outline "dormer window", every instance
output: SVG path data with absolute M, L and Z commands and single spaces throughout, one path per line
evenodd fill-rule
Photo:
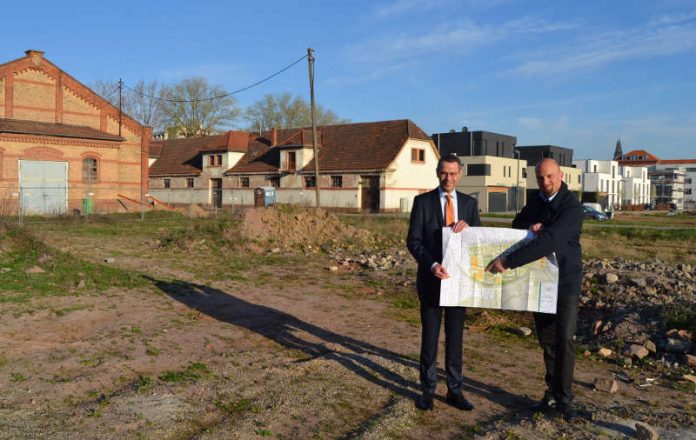
M 208 165 L 209 167 L 213 167 L 222 166 L 222 154 L 212 154 L 208 156 Z

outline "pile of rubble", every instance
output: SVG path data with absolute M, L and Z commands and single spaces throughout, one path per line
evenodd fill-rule
M 637 262 L 620 259 L 586 261 L 582 295 L 580 299 L 579 324 L 578 334 L 581 343 L 595 348 L 600 356 L 613 359 L 624 366 L 649 357 L 670 366 L 681 365 L 696 366 L 696 341 L 693 333 L 686 328 L 673 328 L 673 324 L 687 326 L 689 321 L 696 318 L 696 269 L 687 264 L 669 264 L 656 260 L 652 262 Z
M 413 259 L 407 251 L 403 250 L 390 252 L 386 251 L 375 253 L 366 252 L 361 253 L 356 256 L 348 256 L 340 252 L 335 252 L 331 257 L 336 263 L 329 266 L 329 270 L 333 271 L 337 271 L 341 269 L 352 271 L 366 270 L 381 271 L 401 267 L 405 267 L 409 264 L 414 264 Z

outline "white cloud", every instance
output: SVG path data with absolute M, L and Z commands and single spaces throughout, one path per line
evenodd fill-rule
M 429 26 L 424 31 L 414 30 L 410 34 L 392 35 L 372 40 L 352 46 L 347 49 L 347 55 L 350 60 L 360 62 L 388 61 L 444 53 L 464 53 L 483 46 L 488 46 L 514 35 L 547 33 L 568 30 L 578 27 L 576 23 L 568 22 L 550 22 L 532 17 L 524 17 L 499 24 L 489 23 L 478 25 L 468 19 L 446 22 L 435 27 Z
M 682 20 L 683 24 L 655 28 L 648 25 L 641 28 L 628 31 L 616 31 L 602 34 L 572 43 L 565 42 L 563 47 L 545 48 L 545 52 L 528 53 L 524 55 L 528 58 L 533 58 L 514 69 L 509 73 L 527 76 L 552 75 L 597 68 L 615 62 L 636 59 L 641 59 L 672 55 L 696 50 L 696 25 L 692 23 L 687 23 Z
M 373 16 L 379 18 L 388 18 L 416 11 L 432 10 L 440 6 L 445 2 L 442 0 L 397 0 L 390 3 L 385 3 L 377 5 L 373 12 Z
M 648 25 L 651 27 L 667 26 L 676 24 L 680 24 L 686 22 L 696 19 L 696 11 L 691 12 L 667 14 L 651 19 Z
M 415 65 L 417 61 L 412 60 L 376 68 L 365 74 L 361 74 L 348 76 L 344 75 L 328 78 L 324 83 L 324 85 L 334 87 L 340 87 L 358 84 L 365 82 L 377 80 L 392 73 L 405 70 Z

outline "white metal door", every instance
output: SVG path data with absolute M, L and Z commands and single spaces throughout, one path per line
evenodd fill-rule
M 68 166 L 67 162 L 42 161 L 20 160 L 19 165 L 20 204 L 23 215 L 53 215 L 64 214 L 67 210 L 68 195 L 67 188 Z

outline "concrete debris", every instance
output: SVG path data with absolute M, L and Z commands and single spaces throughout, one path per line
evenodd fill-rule
M 615 379 L 607 377 L 599 377 L 595 379 L 594 384 L 595 390 L 608 393 L 614 394 L 618 392 L 619 388 L 619 384 Z
M 625 347 L 623 354 L 628 357 L 639 359 L 639 360 L 644 358 L 650 354 L 649 350 L 642 345 L 632 344 L 632 345 Z
M 47 272 L 39 266 L 34 266 L 32 267 L 27 269 L 24 271 L 28 274 L 42 274 Z
M 526 327 L 520 327 L 516 329 L 516 331 L 517 333 L 522 336 L 529 336 L 532 334 L 532 330 L 530 328 Z
M 614 353 L 613 352 L 611 349 L 606 348 L 602 347 L 597 352 L 599 356 L 605 359 L 612 357 Z
M 652 427 L 646 424 L 638 421 L 635 425 L 636 435 L 637 440 L 658 440 L 659 436 L 656 430 Z

